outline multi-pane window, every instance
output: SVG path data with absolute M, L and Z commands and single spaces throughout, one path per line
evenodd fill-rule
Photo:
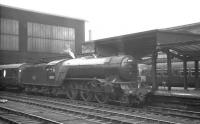
M 16 20 L 8 19 L 4 18 L 0 18 L 0 50 L 8 50 L 15 51 L 19 50 L 19 22 Z
M 66 27 L 49 25 L 42 24 L 29 22 L 27 25 L 28 29 L 28 51 L 41 52 L 59 53 L 63 53 L 65 49 L 66 50 L 70 48 L 74 51 L 75 47 L 75 32 L 74 28 L 70 28 Z

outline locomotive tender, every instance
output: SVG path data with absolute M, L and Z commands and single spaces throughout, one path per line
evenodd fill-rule
M 0 80 L 2 86 L 6 86 L 11 78 L 18 79 L 17 85 L 23 88 L 27 92 L 33 92 L 56 95 L 60 94 L 64 94 L 70 99 L 75 99 L 80 98 L 85 101 L 96 101 L 100 103 L 105 103 L 109 101 L 117 101 L 123 104 L 127 104 L 140 103 L 144 102 L 147 92 L 146 88 L 138 87 L 138 79 L 137 62 L 133 57 L 125 55 L 118 56 L 107 57 L 97 58 L 89 58 L 83 57 L 83 58 L 56 60 L 46 64 L 39 64 L 26 66 L 22 69 L 17 66 L 13 68 L 18 69 L 18 73 L 9 77 L 8 73 L 8 69 L 9 65 L 4 65 L 0 66 L 1 74 Z

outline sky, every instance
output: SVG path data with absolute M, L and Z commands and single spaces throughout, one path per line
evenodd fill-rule
M 15 7 L 46 13 L 54 14 L 69 17 L 81 19 L 85 20 L 85 40 L 88 41 L 89 37 L 89 29 L 92 33 L 92 40 L 100 39 L 110 37 L 150 30 L 157 29 L 167 28 L 182 25 L 193 23 L 200 22 L 200 1 L 198 0 L 0 0 L 0 4 Z

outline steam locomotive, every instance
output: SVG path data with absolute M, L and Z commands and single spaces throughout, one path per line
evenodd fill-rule
M 48 63 L 38 64 L 30 64 L 24 63 L 18 64 L 0 65 L 0 83 L 2 87 L 16 87 L 21 89 L 26 92 L 33 92 L 47 94 L 55 95 L 64 94 L 70 99 L 81 99 L 85 101 L 96 101 L 99 103 L 106 103 L 110 101 L 116 101 L 126 105 L 143 103 L 147 94 L 148 94 L 148 90 L 144 87 L 140 87 L 140 82 L 138 79 L 138 75 L 137 62 L 133 57 L 125 55 L 121 55 L 119 56 L 106 57 L 98 58 L 88 58 L 84 57 L 80 58 L 56 60 Z

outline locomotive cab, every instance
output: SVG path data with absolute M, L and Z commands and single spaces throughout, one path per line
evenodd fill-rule
M 45 69 L 46 65 L 44 64 L 36 64 L 38 65 L 33 65 L 24 69 L 24 71 L 22 73 L 23 77 L 22 78 L 22 83 L 25 84 L 36 85 L 45 83 L 46 81 L 47 74 Z
M 23 84 L 25 84 L 27 86 L 35 85 L 39 87 L 44 86 L 59 86 L 60 84 L 56 82 L 57 80 L 59 66 L 60 64 L 63 60 L 57 60 L 50 62 L 46 64 L 46 63 L 41 64 L 37 64 L 30 67 L 27 67 L 23 72 Z

